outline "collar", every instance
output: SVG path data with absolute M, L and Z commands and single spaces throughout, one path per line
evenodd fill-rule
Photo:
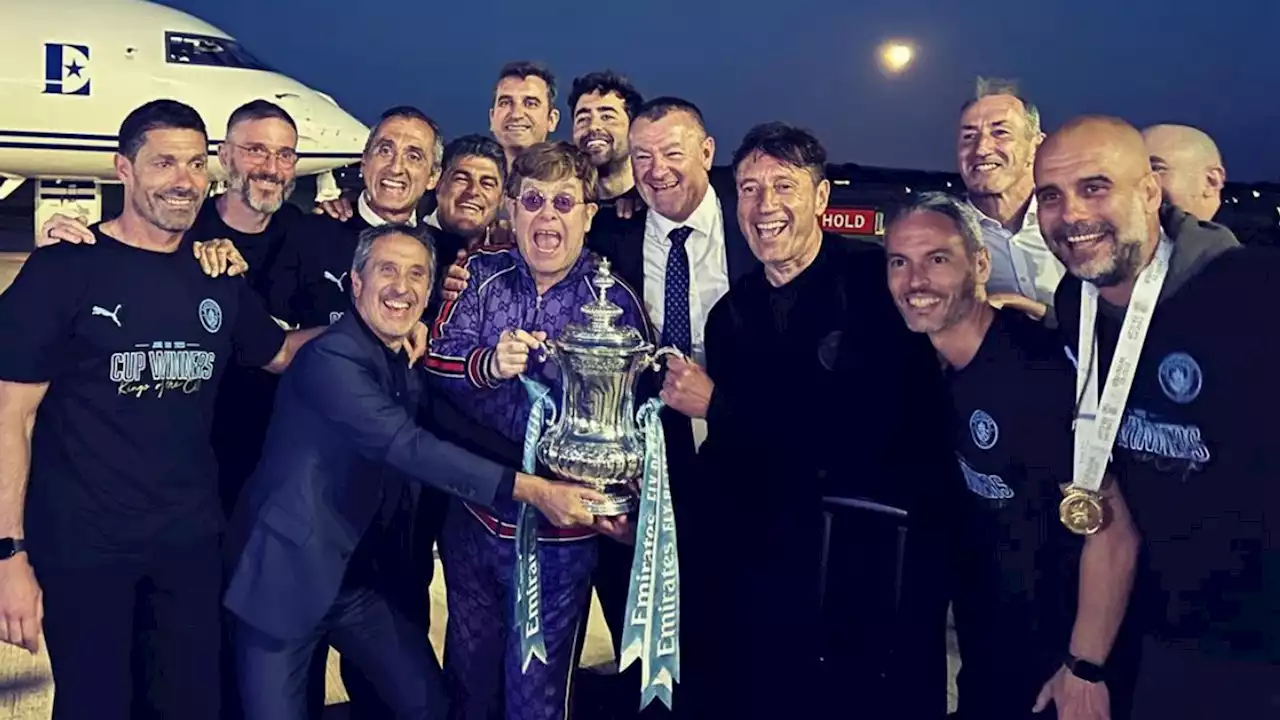
M 387 224 L 387 220 L 383 218 L 374 211 L 368 203 L 367 198 L 367 193 L 363 190 L 358 197 L 357 206 L 357 210 L 362 219 L 372 227 L 376 227 Z M 407 224 L 412 227 L 416 227 L 417 223 L 416 211 L 410 215 Z
M 709 184 L 702 200 L 685 222 L 678 223 L 658 213 L 650 207 L 648 215 L 658 233 L 659 238 L 664 242 L 669 242 L 668 237 L 671 231 L 679 227 L 689 227 L 702 234 L 711 237 L 716 220 L 721 211 L 721 207 L 714 187 Z
M 1038 204 L 1034 193 L 1031 198 L 1020 230 L 1026 230 L 1032 228 L 1038 228 Z M 972 202 L 970 198 L 966 197 L 965 202 L 976 212 L 981 226 L 994 228 L 1003 229 L 1003 225 L 998 221 L 988 216 L 984 213 Z
M 357 310 L 354 310 L 350 313 L 363 334 L 371 341 L 377 345 L 385 354 L 389 361 L 394 362 L 406 357 L 403 344 L 400 349 L 394 351 L 384 343 L 382 339 L 378 337 Z
M 424 218 L 423 221 L 429 227 L 439 230 L 443 230 L 438 219 L 438 208 Z
M 593 254 L 586 248 L 585 243 L 578 257 L 564 278 L 548 289 L 548 293 L 552 292 L 565 285 L 566 282 L 574 282 L 585 273 L 584 268 Z M 506 250 L 513 258 L 516 266 L 523 280 L 536 292 L 536 282 L 534 281 L 531 268 L 521 253 L 517 245 Z

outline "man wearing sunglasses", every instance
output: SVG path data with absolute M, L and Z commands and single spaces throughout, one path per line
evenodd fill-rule
M 591 283 L 598 262 L 583 246 L 596 210 L 597 172 L 587 155 L 567 142 L 535 144 L 515 158 L 504 189 L 518 247 L 507 250 L 480 250 L 466 259 L 469 281 L 456 299 L 445 301 L 433 326 L 427 366 L 439 388 L 478 423 L 501 433 L 516 447 L 522 445 L 532 402 L 518 376 L 523 374 L 550 388 L 553 397 L 560 397 L 560 377 L 553 365 L 541 362 L 535 352 L 547 338 L 559 335 L 568 324 L 586 321 L 579 309 L 596 298 Z M 592 529 L 562 530 L 541 519 L 538 526 L 542 621 L 548 663 L 535 662 L 522 672 L 517 637 L 511 633 L 517 504 L 500 502 L 492 510 L 452 500 L 440 543 L 450 610 L 443 670 L 459 717 L 483 717 L 504 704 L 506 718 L 552 719 L 564 717 L 576 632 L 586 615 L 592 571 L 597 561 L 596 530 L 622 538 L 624 524 L 598 517 Z M 617 322 L 638 329 L 649 340 L 652 336 L 640 299 L 621 279 L 607 297 L 623 311 Z

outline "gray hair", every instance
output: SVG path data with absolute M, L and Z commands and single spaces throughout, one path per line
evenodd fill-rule
M 1041 118 L 1039 108 L 1019 92 L 1017 81 L 1009 79 L 978 77 L 976 83 L 974 97 L 966 102 L 961 109 L 961 113 L 983 98 L 1002 95 L 1016 98 L 1023 106 L 1030 135 L 1034 137 L 1041 132 Z
M 434 278 L 436 265 L 435 252 L 435 244 L 429 230 L 425 227 L 417 227 L 402 223 L 388 223 L 367 228 L 360 233 L 358 243 L 353 257 L 352 268 L 355 274 L 362 274 L 369 259 L 374 245 L 379 239 L 394 235 L 403 235 L 418 240 L 427 249 L 428 261 L 427 265 L 429 277 Z
M 968 204 L 951 195 L 940 192 L 924 192 L 917 195 L 912 201 L 900 208 L 894 219 L 894 222 L 914 213 L 921 212 L 934 212 L 949 218 L 956 226 L 962 238 L 965 251 L 969 257 L 974 257 L 984 246 L 978 213 Z
M 435 172 L 442 169 L 444 146 L 443 134 L 440 125 L 433 119 L 417 108 L 412 106 L 403 105 L 393 107 L 383 112 L 378 122 L 369 133 L 362 154 L 367 157 L 382 126 L 389 120 L 398 118 L 418 121 L 427 125 L 432 132 L 433 138 L 432 156 L 433 160 L 431 172 Z

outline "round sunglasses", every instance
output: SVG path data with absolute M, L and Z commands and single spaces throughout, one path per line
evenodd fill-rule
M 519 199 L 523 208 L 530 213 L 537 213 L 543 208 L 547 201 L 546 197 L 539 191 L 531 188 L 522 193 Z M 560 214 L 566 214 L 572 211 L 576 205 L 583 202 L 566 193 L 561 193 L 554 196 L 551 200 L 552 207 Z

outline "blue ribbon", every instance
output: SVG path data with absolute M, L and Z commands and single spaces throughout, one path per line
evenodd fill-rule
M 520 503 L 516 531 L 515 598 L 515 627 L 520 636 L 521 668 L 523 673 L 527 672 L 534 656 L 547 665 L 547 656 L 542 622 L 540 569 L 538 553 L 538 512 L 532 505 Z M 522 374 L 519 377 L 530 397 L 532 404 L 526 427 L 523 451 L 523 472 L 530 474 L 536 474 L 536 449 L 544 428 L 554 423 L 555 406 L 550 396 L 550 389 Z
M 641 710 L 656 697 L 671 709 L 674 684 L 680 681 L 679 640 L 680 622 L 679 573 L 675 520 L 670 494 L 663 428 L 659 414 L 664 404 L 657 398 L 648 401 L 637 413 L 637 423 L 644 437 L 644 471 L 640 491 L 637 536 L 639 551 L 634 555 L 626 607 L 626 624 L 621 645 L 620 670 L 626 670 L 638 657 L 642 662 Z

